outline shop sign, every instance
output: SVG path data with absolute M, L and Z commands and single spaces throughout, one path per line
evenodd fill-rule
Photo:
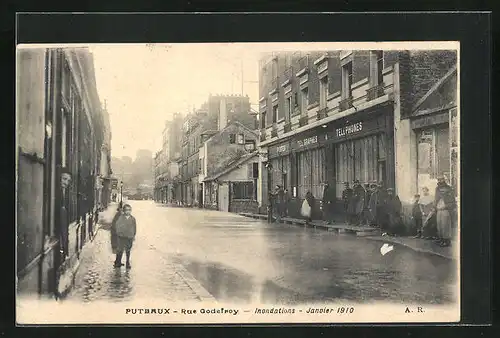
M 325 143 L 326 140 L 328 139 L 326 134 L 318 134 L 316 135 L 310 136 L 302 138 L 294 142 L 292 145 L 293 150 L 298 151 L 300 151 L 306 149 L 311 149 L 320 146 Z
M 449 118 L 448 111 L 445 111 L 444 113 L 429 115 L 419 117 L 415 119 L 411 122 L 411 125 L 412 129 L 417 129 L 434 125 L 441 124 L 449 123 Z
M 337 142 L 342 140 L 347 139 L 358 137 L 373 132 L 380 130 L 381 131 L 386 128 L 386 121 L 384 116 L 379 116 L 379 117 L 366 120 L 362 121 L 346 121 L 344 125 L 338 123 L 333 130 L 328 133 L 328 137 L 330 138 L 332 142 Z
M 339 128 L 337 128 L 335 132 L 337 137 L 341 137 L 360 132 L 363 130 L 363 122 L 359 122 L 352 124 Z
M 290 144 L 288 143 L 284 143 L 275 146 L 269 147 L 269 157 L 276 157 L 285 155 L 289 153 L 290 149 Z

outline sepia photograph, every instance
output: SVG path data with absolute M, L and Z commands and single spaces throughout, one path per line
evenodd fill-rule
M 460 43 L 454 41 L 352 42 L 73 44 L 26 44 L 16 46 L 16 324 L 250 324 L 283 323 L 455 323 L 460 321 Z

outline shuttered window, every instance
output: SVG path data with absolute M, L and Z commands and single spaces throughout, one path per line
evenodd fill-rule
M 384 150 L 382 155 L 385 154 L 385 147 L 382 136 L 377 135 L 367 137 L 338 144 L 335 148 L 336 178 L 337 185 L 336 189 L 337 193 L 337 197 L 341 197 L 344 182 L 348 182 L 351 184 L 353 180 L 358 179 L 362 184 L 377 180 L 379 180 L 378 166 L 378 162 L 381 158 L 379 149 L 383 148 Z
M 298 180 L 297 193 L 297 197 L 304 198 L 308 190 L 317 198 L 320 198 L 322 189 L 321 188 L 321 184 L 326 181 L 326 166 L 325 149 L 323 148 L 316 149 L 302 152 L 296 154 L 298 163 L 297 180 Z

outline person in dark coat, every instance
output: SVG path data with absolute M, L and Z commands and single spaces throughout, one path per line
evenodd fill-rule
M 277 222 L 280 222 L 281 218 L 282 216 L 283 218 L 284 202 L 284 191 L 281 186 L 277 185 L 275 189 L 276 199 L 276 214 Z
M 61 173 L 61 180 L 60 184 L 61 188 L 61 193 L 60 216 L 60 225 L 59 223 L 60 231 L 60 252 L 63 262 L 69 255 L 69 250 L 68 246 L 69 242 L 69 224 L 68 201 L 67 191 L 70 185 L 72 180 L 72 176 L 70 172 L 64 169 Z
M 309 215 L 310 216 L 306 218 L 306 225 L 310 225 L 310 224 L 312 221 L 312 215 L 314 208 L 315 203 L 315 199 L 313 195 L 310 191 L 307 191 L 305 198 L 305 199 L 309 205 L 311 210 Z
M 389 188 L 387 191 L 386 207 L 387 217 L 387 235 L 401 235 L 403 225 L 401 215 L 402 205 L 398 196 L 394 192 L 393 188 Z
M 362 224 L 368 226 L 370 225 L 370 221 L 371 217 L 370 218 L 369 204 L 372 192 L 369 182 L 364 185 L 365 193 L 364 206 Z
M 131 251 L 133 243 L 135 239 L 136 233 L 136 220 L 131 214 L 132 207 L 128 204 L 125 204 L 123 207 L 122 213 L 116 221 L 117 248 L 116 259 L 114 265 L 115 268 L 118 268 L 122 266 L 122 260 L 123 252 L 127 253 L 126 254 L 126 268 L 129 269 L 131 268 L 130 259 Z
M 371 191 L 370 196 L 368 204 L 369 220 L 369 225 L 372 226 L 380 226 L 380 224 L 378 224 L 377 213 L 379 209 L 379 187 L 377 183 L 373 183 L 369 186 Z
M 269 191 L 268 196 L 267 215 L 268 223 L 272 223 L 274 222 L 273 213 L 276 203 L 276 198 L 275 194 L 271 191 Z
M 346 218 L 347 223 L 351 224 L 351 220 L 352 216 L 350 213 L 349 206 L 353 195 L 353 191 L 350 187 L 348 182 L 344 182 L 344 189 L 342 193 L 342 198 L 344 207 L 344 211 Z
M 364 209 L 365 191 L 358 180 L 354 180 L 353 185 L 353 194 L 349 204 L 349 213 L 351 216 L 351 224 L 360 225 L 362 215 Z
M 423 234 L 423 208 L 420 202 L 420 195 L 416 194 L 414 197 L 412 208 L 412 217 L 413 227 L 414 227 L 416 231 L 416 236 L 413 238 L 422 238 Z
M 435 201 L 434 205 L 436 212 L 436 218 L 439 241 L 439 245 L 445 247 L 451 245 L 452 229 L 452 223 L 456 205 L 455 195 L 452 187 L 446 183 L 444 176 L 439 176 L 435 194 Z
M 322 205 L 323 217 L 327 224 L 332 224 L 333 222 L 333 207 L 335 199 L 334 192 L 334 190 L 330 188 L 329 184 L 325 183 L 324 185 L 322 201 Z
M 115 214 L 111 223 L 110 234 L 110 238 L 111 246 L 113 254 L 117 254 L 117 241 L 116 226 L 116 222 L 121 214 L 122 214 L 122 207 L 123 203 L 119 202 L 116 213 Z
M 287 217 L 289 213 L 289 210 L 288 210 L 290 203 L 291 198 L 288 189 L 284 189 L 284 199 L 283 204 L 284 202 L 283 209 L 283 213 L 284 217 Z

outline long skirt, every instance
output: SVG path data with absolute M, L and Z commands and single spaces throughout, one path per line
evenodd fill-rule
M 438 236 L 442 239 L 451 239 L 451 216 L 448 210 L 438 210 L 437 213 L 437 224 Z

